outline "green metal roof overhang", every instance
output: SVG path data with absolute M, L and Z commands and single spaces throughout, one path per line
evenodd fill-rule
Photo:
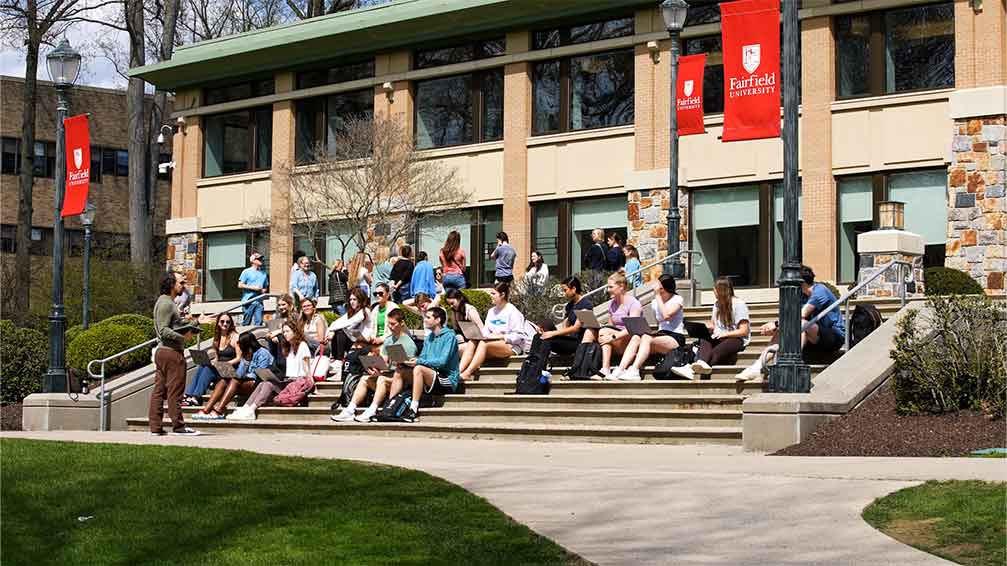
M 139 77 L 163 90 L 176 90 L 240 76 L 276 70 L 349 56 L 365 54 L 418 45 L 451 37 L 539 25 L 558 18 L 573 17 L 599 11 L 651 4 L 657 5 L 657 1 L 625 0 L 397 0 L 387 4 L 343 12 L 284 25 L 201 42 L 177 49 L 171 60 L 133 69 L 128 74 Z

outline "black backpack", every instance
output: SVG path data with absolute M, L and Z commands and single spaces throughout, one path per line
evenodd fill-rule
M 548 379 L 543 380 L 543 376 L 548 360 L 543 350 L 544 343 L 539 335 L 535 335 L 528 354 L 517 376 L 515 394 L 536 394 L 541 395 L 548 394 L 551 386 Z
M 379 409 L 374 418 L 377 422 L 404 422 L 403 416 L 408 410 L 412 401 L 411 395 L 410 391 L 403 390 L 395 396 L 390 399 Z
M 855 308 L 850 319 L 850 328 L 846 330 L 850 333 L 850 349 L 883 324 L 883 318 L 876 306 L 872 304 L 858 304 Z
M 686 344 L 665 355 L 658 365 L 654 368 L 653 375 L 654 379 L 659 380 L 666 380 L 675 379 L 678 377 L 672 372 L 672 368 L 690 364 L 695 361 L 694 348 L 693 346 Z
M 596 343 L 580 343 L 575 353 L 573 362 L 566 374 L 571 380 L 587 380 L 598 373 L 601 368 L 601 347 Z

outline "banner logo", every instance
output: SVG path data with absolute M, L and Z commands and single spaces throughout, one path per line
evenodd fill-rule
M 694 80 L 685 80 L 684 83 L 684 88 L 683 88 L 685 96 L 688 97 L 692 96 L 694 84 Z
M 761 59 L 761 44 L 755 44 L 753 45 L 747 45 L 743 46 L 743 68 L 749 73 L 754 73 L 759 67 Z
M 82 158 L 83 156 L 81 148 L 73 148 L 73 155 L 75 168 L 80 169 L 82 164 Z

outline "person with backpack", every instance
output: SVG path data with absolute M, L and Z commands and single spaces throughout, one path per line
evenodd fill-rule
M 641 316 L 642 306 L 638 299 L 629 292 L 628 285 L 625 275 L 619 271 L 609 276 L 607 284 L 608 293 L 611 299 L 609 306 L 609 324 L 599 329 L 586 329 L 582 343 L 589 343 L 596 342 L 601 348 L 601 367 L 598 373 L 593 376 L 593 380 L 618 380 L 618 374 L 613 374 L 611 367 L 611 361 L 613 353 L 624 353 L 630 341 L 630 335 L 623 322 L 624 318 Z
M 411 374 L 404 372 L 397 372 L 393 377 L 390 394 L 394 400 L 409 382 L 412 386 L 411 400 L 408 408 L 400 419 L 406 422 L 414 422 L 419 419 L 419 403 L 424 393 L 431 395 L 440 395 L 463 392 L 464 388 L 459 369 L 460 361 L 457 340 L 454 331 L 445 327 L 447 316 L 445 310 L 439 307 L 431 307 L 424 313 L 424 325 L 430 332 L 419 358 L 407 361 L 403 364 L 414 368 Z
M 738 353 L 745 349 L 750 341 L 749 309 L 746 303 L 735 295 L 732 280 L 727 277 L 719 277 L 714 284 L 715 302 L 711 309 L 711 319 L 706 323 L 711 335 L 711 340 L 701 339 L 696 359 L 692 364 L 672 368 L 672 372 L 687 379 L 694 379 L 696 375 L 708 375 L 712 373 L 712 365 L 732 365 L 736 363 Z
M 584 254 L 583 263 L 583 268 L 586 270 L 602 272 L 605 269 L 608 250 L 604 244 L 605 236 L 604 230 L 597 228 L 591 231 L 592 244 L 588 248 Z
M 464 382 L 474 378 L 475 374 L 487 359 L 498 360 L 507 360 L 513 355 L 521 355 L 528 350 L 532 335 L 527 328 L 527 323 L 524 316 L 513 304 L 509 303 L 510 287 L 508 283 L 497 283 L 489 292 L 492 306 L 487 313 L 483 333 L 485 339 L 476 341 L 471 347 L 474 351 L 465 366 L 461 370 L 461 377 Z
M 268 349 L 262 346 L 251 331 L 245 331 L 239 338 L 240 363 L 233 378 L 223 378 L 219 379 L 204 408 L 197 412 L 193 419 L 212 420 L 223 419 L 227 411 L 227 406 L 234 397 L 240 393 L 243 397 L 249 395 L 255 388 L 258 377 L 254 370 L 270 367 L 273 363 L 273 358 Z
M 650 305 L 658 322 L 659 329 L 656 335 L 632 336 L 618 367 L 613 372 L 615 378 L 625 381 L 638 381 L 642 379 L 640 372 L 652 352 L 665 355 L 686 344 L 686 332 L 684 324 L 684 298 L 677 293 L 676 281 L 673 276 L 665 274 L 660 276 L 655 285 L 655 294 Z
M 338 422 L 347 422 L 355 420 L 359 422 L 370 422 L 386 399 L 396 374 L 411 374 L 414 368 L 389 362 L 387 347 L 395 345 L 401 346 L 409 359 L 415 358 L 417 350 L 416 344 L 406 330 L 404 312 L 396 308 L 390 311 L 387 316 L 387 334 L 384 338 L 379 354 L 389 366 L 389 370 L 383 373 L 374 368 L 370 368 L 354 389 L 351 400 L 339 414 L 330 416 L 331 420 Z M 364 402 L 369 391 L 374 391 L 372 403 L 361 415 L 354 415 L 358 405 Z

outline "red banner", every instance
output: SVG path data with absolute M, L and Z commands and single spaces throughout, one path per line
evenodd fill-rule
M 741 0 L 721 4 L 725 110 L 722 141 L 732 141 L 779 137 L 781 125 L 780 108 L 780 0 Z
M 91 161 L 90 154 L 88 117 L 84 114 L 64 119 L 66 176 L 65 193 L 61 215 L 65 217 L 77 215 L 83 212 L 87 201 L 90 178 L 90 169 Z
M 703 85 L 706 57 L 705 53 L 679 57 L 678 74 L 676 89 L 678 130 L 679 135 L 705 134 L 703 102 Z

